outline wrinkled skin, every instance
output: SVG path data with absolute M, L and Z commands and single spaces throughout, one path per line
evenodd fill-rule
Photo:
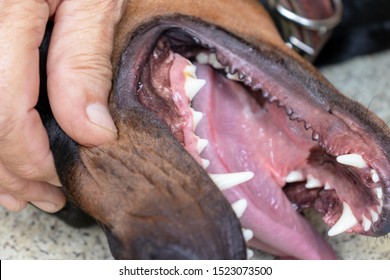
M 376 166 L 380 177 L 388 183 L 390 174 L 383 172 L 389 165 L 388 151 L 382 148 L 390 136 L 389 132 L 380 120 L 358 104 L 342 96 L 309 64 L 285 46 L 267 14 L 256 1 L 128 1 L 122 19 L 117 27 L 112 61 L 114 66 L 114 80 L 109 102 L 111 111 L 119 133 L 118 141 L 97 147 L 83 147 L 76 144 L 61 131 L 48 112 L 43 98 L 38 108 L 46 122 L 58 173 L 70 202 L 99 222 L 107 236 L 114 258 L 169 259 L 242 259 L 246 257 L 245 244 L 241 231 L 241 226 L 229 203 L 206 173 L 183 147 L 156 113 L 144 107 L 136 96 L 140 72 L 161 32 L 172 27 L 185 27 L 194 34 L 203 33 L 204 38 L 213 38 L 218 46 L 227 46 L 232 52 L 243 53 L 233 60 L 243 67 L 248 64 L 248 73 L 265 64 L 275 64 L 275 75 L 286 77 L 285 84 L 290 87 L 292 99 L 303 100 L 318 108 L 319 115 L 329 117 L 329 122 L 336 118 L 345 120 L 349 129 L 357 133 L 365 131 L 362 135 L 374 143 L 368 153 L 379 160 Z M 294 111 L 297 118 L 309 119 L 312 110 L 304 104 Z M 390 228 L 381 219 L 372 230 L 371 235 L 383 234 Z M 331 253 L 325 255 L 302 255 L 303 258 L 333 258 Z M 320 121 L 311 123 L 326 131 L 329 127 Z M 77 224 L 65 209 L 60 215 L 66 216 L 70 223 Z M 242 51 L 242 45 L 251 49 L 246 53 Z M 372 140 L 371 135 L 381 135 Z M 383 216 L 389 211 L 384 207 Z M 209 26 L 218 26 L 215 31 Z M 261 57 L 254 62 L 253 57 Z

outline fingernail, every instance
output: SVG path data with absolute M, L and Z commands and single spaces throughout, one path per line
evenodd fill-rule
M 7 194 L 0 194 L 0 205 L 4 206 L 6 208 L 10 211 L 15 212 L 17 212 L 21 210 L 25 207 L 27 203 L 16 199 L 11 195 Z
M 117 130 L 111 116 L 109 111 L 106 107 L 101 104 L 97 103 L 93 103 L 95 104 L 91 104 L 86 107 L 86 112 L 88 117 L 90 121 L 96 125 L 112 132 L 116 135 L 117 134 Z
M 35 201 L 31 201 L 31 203 L 42 210 L 47 212 L 52 213 L 59 211 L 62 208 L 57 206 L 57 205 L 50 202 L 41 201 L 37 202 Z

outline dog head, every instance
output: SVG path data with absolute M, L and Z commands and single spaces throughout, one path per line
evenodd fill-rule
M 52 142 L 59 175 L 71 199 L 101 224 L 107 235 L 114 258 L 218 258 L 246 258 L 245 239 L 252 246 L 277 255 L 299 258 L 335 258 L 333 251 L 302 217 L 300 211 L 313 207 L 322 214 L 324 222 L 331 227 L 330 235 L 346 232 L 374 235 L 383 234 L 390 230 L 388 200 L 390 169 L 388 144 L 390 132 L 383 122 L 359 104 L 343 96 L 309 64 L 285 46 L 267 14 L 256 1 L 157 1 L 127 1 L 125 11 L 116 31 L 113 58 L 115 73 L 109 105 L 119 132 L 117 141 L 95 148 L 79 147 L 68 139 Z M 64 146 L 74 152 L 64 158 L 59 146 Z M 196 126 L 201 114 L 204 118 Z

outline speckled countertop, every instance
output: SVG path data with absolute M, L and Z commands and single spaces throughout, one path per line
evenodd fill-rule
M 69 227 L 59 220 L 30 206 L 19 213 L 10 213 L 0 207 L 0 259 L 111 259 L 105 237 L 98 227 L 80 230 Z M 386 122 L 390 121 L 390 51 L 384 53 L 363 57 L 338 65 L 322 69 L 323 72 L 333 84 L 346 94 L 365 105 L 378 114 Z M 341 259 L 390 259 L 390 241 L 388 237 L 376 238 L 371 238 L 360 236 L 343 234 L 329 239 L 330 244 L 337 252 Z M 320 225 L 318 229 L 326 235 L 326 229 Z M 256 257 L 271 258 L 257 253 Z

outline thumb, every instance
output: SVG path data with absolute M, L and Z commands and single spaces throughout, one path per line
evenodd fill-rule
M 56 10 L 54 27 L 50 44 L 47 66 L 48 88 L 49 99 L 54 116 L 61 127 L 71 138 L 83 145 L 96 146 L 117 138 L 117 131 L 107 106 L 107 101 L 111 85 L 112 76 L 111 55 L 113 42 L 114 28 L 119 18 L 122 6 L 121 1 L 83 0 L 85 1 L 63 1 Z

